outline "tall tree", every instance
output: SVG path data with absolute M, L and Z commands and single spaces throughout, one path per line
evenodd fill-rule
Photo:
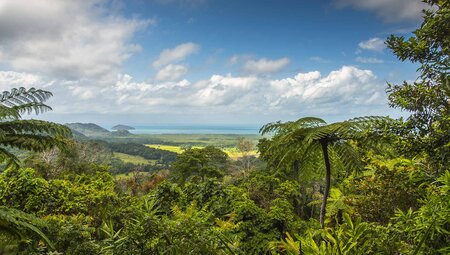
M 326 212 L 327 201 L 331 185 L 332 161 L 337 168 L 338 165 L 348 170 L 357 170 L 359 163 L 359 158 L 356 152 L 349 143 L 350 140 L 358 138 L 359 132 L 364 131 L 371 122 L 382 117 L 371 117 L 357 118 L 346 121 L 328 124 L 320 118 L 306 117 L 296 121 L 283 123 L 279 122 L 267 124 L 261 128 L 260 132 L 264 135 L 268 133 L 275 133 L 268 144 L 266 140 L 265 151 L 261 153 L 264 158 L 271 160 L 279 165 L 285 163 L 296 165 L 296 171 L 311 171 L 325 168 L 325 182 L 321 207 L 320 212 L 320 223 L 324 228 L 324 220 Z M 318 162 L 320 154 L 324 163 Z
M 172 174 L 175 179 L 183 183 L 190 179 L 199 177 L 202 181 L 206 178 L 217 178 L 222 177 L 227 169 L 228 163 L 228 155 L 221 150 L 212 146 L 208 146 L 202 149 L 196 148 L 188 149 L 178 156 L 176 161 L 172 164 Z
M 19 163 L 17 156 L 11 153 L 10 149 L 14 148 L 35 151 L 43 151 L 51 148 L 55 146 L 63 146 L 63 138 L 71 137 L 71 131 L 66 127 L 62 125 L 46 121 L 30 119 L 22 119 L 21 116 L 24 113 L 30 113 L 34 112 L 38 114 L 52 109 L 47 105 L 43 103 L 52 96 L 51 92 L 33 88 L 28 89 L 22 88 L 17 89 L 15 88 L 10 91 L 4 91 L 0 96 L 0 163 L 6 163 L 7 167 L 13 166 L 17 167 Z
M 390 36 L 387 41 L 387 45 L 401 61 L 409 61 L 420 65 L 418 71 L 420 75 L 414 82 L 404 82 L 400 84 L 388 84 L 388 98 L 391 106 L 412 113 L 406 120 L 400 120 L 399 124 L 395 130 L 399 134 L 398 139 L 400 140 L 398 144 L 406 155 L 412 157 L 424 152 L 430 157 L 434 169 L 438 172 L 448 169 L 450 158 L 450 66 L 450 0 L 424 0 L 432 7 L 424 11 L 424 19 L 422 24 L 409 39 L 402 36 Z

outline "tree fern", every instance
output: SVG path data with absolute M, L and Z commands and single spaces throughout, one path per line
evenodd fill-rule
M 58 124 L 40 120 L 25 120 L 21 119 L 21 115 L 25 113 L 29 114 L 33 112 L 37 114 L 52 110 L 49 106 L 43 103 L 52 96 L 52 93 L 47 91 L 33 88 L 28 89 L 22 88 L 15 88 L 10 91 L 3 92 L 0 96 L 0 163 L 5 163 L 9 167 L 18 167 L 19 161 L 16 156 L 9 152 L 9 148 L 15 148 L 36 151 L 43 151 L 56 146 L 60 147 L 64 145 L 63 139 L 71 136 L 71 131 L 65 126 Z
M 360 167 L 359 156 L 348 142 L 359 137 L 359 133 L 368 128 L 375 121 L 387 118 L 383 117 L 370 116 L 351 119 L 346 121 L 328 124 L 323 120 L 319 118 L 311 117 L 302 118 L 296 121 L 292 121 L 284 123 L 278 122 L 268 124 L 262 127 L 260 131 L 262 135 L 269 134 L 273 134 L 271 140 L 265 142 L 264 150 L 261 154 L 264 159 L 268 160 L 270 164 L 280 166 L 291 166 L 293 162 L 299 161 L 302 172 L 309 171 L 316 169 L 325 169 L 325 179 L 326 181 L 320 215 L 320 221 L 323 228 L 326 209 L 326 205 L 331 183 L 331 165 L 337 166 L 340 165 L 347 171 L 355 171 Z M 322 154 L 322 162 L 320 162 L 318 155 Z M 325 167 L 319 167 L 320 164 Z

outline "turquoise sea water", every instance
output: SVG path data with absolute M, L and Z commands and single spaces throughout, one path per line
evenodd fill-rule
M 206 126 L 184 125 L 156 125 L 154 126 L 133 126 L 136 130 L 130 130 L 131 133 L 136 134 L 258 134 L 260 126 Z

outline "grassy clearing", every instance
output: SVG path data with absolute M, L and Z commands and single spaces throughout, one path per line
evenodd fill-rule
M 168 143 L 174 145 L 183 145 L 183 144 L 195 146 L 206 146 L 211 145 L 219 147 L 231 147 L 235 146 L 238 138 L 243 137 L 252 141 L 255 145 L 261 137 L 260 135 L 246 135 L 224 134 L 157 134 L 139 134 L 132 137 L 142 140 L 150 140 L 145 143 L 149 144 Z
M 137 175 L 140 175 L 144 177 L 149 177 L 153 174 L 152 173 L 144 172 L 131 172 L 129 173 L 124 173 L 115 175 L 113 176 L 117 179 L 115 180 L 122 180 L 132 178 Z
M 157 162 L 154 160 L 148 160 L 140 156 L 136 156 L 123 153 L 114 152 L 113 154 L 114 156 L 115 157 L 125 162 L 126 163 L 132 163 L 137 165 L 142 164 L 149 164 L 153 165 Z
M 167 145 L 155 144 L 146 144 L 146 146 L 153 148 L 155 148 L 169 151 L 177 153 L 182 153 L 183 151 L 182 146 Z M 235 159 L 239 158 L 243 156 L 243 153 L 239 152 L 236 147 L 226 147 L 221 149 L 226 153 L 227 153 L 230 158 Z M 249 151 L 249 155 L 257 155 L 257 152 L 258 151 L 254 150 L 250 152 Z M 193 146 L 190 148 L 198 148 L 200 149 L 206 147 L 204 146 Z
M 153 144 L 146 144 L 146 146 L 153 148 L 174 152 L 179 154 L 183 152 L 182 146 L 169 145 Z M 204 148 L 204 146 L 193 146 L 190 148 Z
M 237 159 L 243 156 L 244 155 L 241 151 L 240 153 L 236 147 L 232 147 L 230 148 L 224 148 L 223 151 L 228 154 L 229 157 L 233 159 Z M 257 150 L 253 150 L 248 153 L 249 156 L 257 156 L 258 154 Z

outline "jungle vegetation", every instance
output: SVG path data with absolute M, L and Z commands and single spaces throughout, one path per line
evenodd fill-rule
M 287 254 L 292 255 L 317 254 L 450 254 L 450 56 L 450 0 L 425 0 L 435 8 L 424 11 L 424 23 L 408 38 L 392 35 L 385 43 L 400 60 L 417 63 L 419 75 L 415 81 L 387 85 L 386 93 L 390 106 L 405 111 L 409 117 L 394 119 L 386 117 L 366 116 L 330 124 L 317 117 L 301 117 L 297 121 L 269 123 L 260 129 L 265 136 L 257 143 L 258 157 L 247 153 L 253 149 L 251 142 L 240 139 L 238 143 L 243 156 L 233 161 L 219 148 L 208 146 L 202 148 L 186 147 L 180 155 L 126 142 L 120 144 L 82 139 L 74 140 L 66 126 L 39 120 L 21 119 L 24 114 L 45 112 L 52 109 L 45 104 L 51 93 L 43 90 L 18 88 L 3 92 L 0 98 L 0 254 Z M 110 159 L 114 151 L 142 157 L 160 162 L 161 168 L 133 171 Z M 130 171 L 135 172 L 126 177 L 116 175 Z

